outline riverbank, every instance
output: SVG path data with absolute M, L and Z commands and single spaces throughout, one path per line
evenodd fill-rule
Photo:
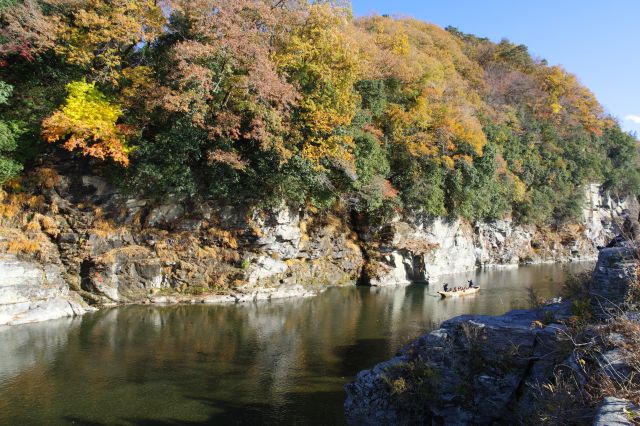
M 508 220 L 472 224 L 461 220 L 430 219 L 418 214 L 398 215 L 387 223 L 372 225 L 367 220 L 338 207 L 324 213 L 284 206 L 266 210 L 252 207 L 250 202 L 232 206 L 194 199 L 166 199 L 161 202 L 134 198 L 118 192 L 102 178 L 41 167 L 28 178 L 22 191 L 5 194 L 0 205 L 0 267 L 11 280 L 1 280 L 0 323 L 12 324 L 80 314 L 91 307 L 155 303 L 233 303 L 287 297 L 309 297 L 333 286 L 361 284 L 381 286 L 433 281 L 444 274 L 473 271 L 477 268 L 593 259 L 598 247 L 615 235 L 624 209 L 637 210 L 637 202 L 631 199 L 613 200 L 595 184 L 585 189 L 584 223 L 557 230 L 515 224 Z M 22 279 L 22 270 L 30 270 L 33 274 Z M 52 289 L 46 294 L 37 293 L 42 288 Z M 62 309 L 52 308 L 66 301 Z M 55 280 L 48 277 L 55 270 Z
M 622 424 L 630 424 L 636 412 L 633 403 L 639 403 L 640 385 L 635 377 L 638 368 L 637 359 L 640 325 L 637 321 L 635 288 L 637 281 L 638 256 L 629 246 L 602 250 L 587 293 L 578 296 L 572 301 L 553 303 L 528 310 L 513 311 L 499 317 L 466 315 L 446 321 L 438 329 L 419 338 L 402 349 L 395 357 L 357 375 L 356 380 L 346 386 L 345 414 L 351 424 L 490 424 L 497 422 L 516 424 L 574 424 L 610 424 L 611 418 L 622 417 Z M 602 323 L 594 318 L 606 319 Z M 615 305 L 615 315 L 610 309 Z

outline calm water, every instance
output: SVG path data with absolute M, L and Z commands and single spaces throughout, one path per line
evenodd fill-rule
M 484 271 L 475 274 L 475 279 L 483 289 L 478 295 L 455 299 L 441 300 L 433 295 L 441 284 L 388 288 L 334 288 L 315 298 L 223 306 L 176 306 L 162 307 L 134 306 L 101 311 L 83 317 L 22 326 L 0 328 L 0 425 L 56 424 L 120 424 L 135 425 L 295 423 L 300 424 L 342 424 L 343 385 L 358 372 L 390 357 L 409 340 L 433 328 L 443 320 L 465 313 L 498 314 L 527 305 L 527 286 L 533 286 L 542 297 L 556 296 L 568 273 L 591 268 L 587 263 L 567 266 L 545 265 Z M 452 283 L 471 278 L 474 273 L 443 279 Z

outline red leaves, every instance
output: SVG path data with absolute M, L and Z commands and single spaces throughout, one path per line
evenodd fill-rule
M 0 45 L 0 58 L 5 58 L 12 55 L 16 55 L 28 61 L 33 61 L 37 55 L 53 47 L 58 20 L 52 17 L 44 16 L 36 2 L 28 0 L 4 10 L 0 17 L 4 24 L 0 26 L 0 38 L 4 40 Z M 2 59 L 0 66 L 6 66 L 6 59 Z

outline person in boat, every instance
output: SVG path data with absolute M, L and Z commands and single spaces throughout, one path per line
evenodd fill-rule
M 474 285 L 473 280 L 468 280 L 468 288 L 470 289 L 474 287 Z
M 444 283 L 443 287 L 443 291 L 446 292 L 450 291 L 449 290 L 448 287 L 448 283 Z

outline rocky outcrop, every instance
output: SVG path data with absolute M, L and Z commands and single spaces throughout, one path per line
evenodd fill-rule
M 640 294 L 640 287 L 638 281 L 638 248 L 628 243 L 621 246 L 602 249 L 592 276 L 592 284 L 590 290 L 593 310 L 602 318 L 607 318 L 629 309 L 636 309 Z
M 88 307 L 77 294 L 70 292 L 68 287 L 62 278 L 59 267 L 51 264 L 43 266 L 39 264 L 20 260 L 14 256 L 2 255 L 0 259 L 0 325 L 14 325 L 41 321 L 69 316 L 81 315 L 87 311 Z
M 633 197 L 627 197 L 621 200 L 613 198 L 597 184 L 589 184 L 585 189 L 585 204 L 583 210 L 583 218 L 585 225 L 584 233 L 588 240 L 593 242 L 594 246 L 605 246 L 613 237 L 619 233 L 623 222 L 623 213 L 628 212 L 629 216 L 633 218 L 638 218 L 640 209 L 637 198 Z
M 421 337 L 407 346 L 395 357 L 357 375 L 356 380 L 346 386 L 345 413 L 350 424 L 489 424 L 498 421 L 515 424 L 532 407 L 526 404 L 534 384 L 545 380 L 552 374 L 555 364 L 561 362 L 564 356 L 558 349 L 563 343 L 564 326 L 557 322 L 570 316 L 568 304 L 557 304 L 533 311 L 519 310 L 497 317 L 468 315 L 452 319 L 442 324 L 441 328 Z
M 595 252 L 595 241 L 605 241 L 615 223 L 604 213 L 612 208 L 611 218 L 615 218 L 630 203 L 616 202 L 590 187 L 590 205 L 584 212 L 589 224 L 555 231 L 515 225 L 509 220 L 471 224 L 461 220 L 432 219 L 419 214 L 400 216 L 383 225 L 363 226 L 345 209 L 322 213 L 285 206 L 265 210 L 251 207 L 251 200 L 231 206 L 205 200 L 167 197 L 161 201 L 135 198 L 117 191 L 103 179 L 93 175 L 78 175 L 77 171 L 58 174 L 56 170 L 41 168 L 25 180 L 33 185 L 25 191 L 7 196 L 0 205 L 0 253 L 12 253 L 35 265 L 55 265 L 70 288 L 92 304 L 203 301 L 241 301 L 314 295 L 331 285 L 348 285 L 357 282 L 374 285 L 396 285 L 433 280 L 442 275 L 490 266 L 568 260 L 589 257 Z
M 343 212 L 315 214 L 284 206 L 268 210 L 251 208 L 249 203 L 230 206 L 208 201 L 170 197 L 161 202 L 134 198 L 117 192 L 102 179 L 95 176 L 59 175 L 50 170 L 40 173 L 51 178 L 30 190 L 34 195 L 10 194 L 0 206 L 0 221 L 6 240 L 0 239 L 0 252 L 13 253 L 34 264 L 55 265 L 63 274 L 68 285 L 92 304 L 203 301 L 210 304 L 216 301 L 243 301 L 313 295 L 330 285 L 355 284 L 364 263 L 361 250 Z M 5 210 L 11 213 L 3 216 Z
M 412 273 L 425 280 L 433 279 L 443 275 L 472 270 L 478 267 L 515 266 L 522 264 L 595 260 L 598 255 L 598 247 L 606 245 L 620 230 L 625 212 L 636 218 L 638 213 L 638 203 L 633 197 L 615 201 L 598 184 L 590 184 L 585 190 L 585 207 L 583 211 L 583 224 L 568 225 L 556 230 L 528 225 L 518 225 L 507 219 L 469 224 L 460 220 L 429 219 L 419 215 L 395 218 L 393 223 L 381 229 L 376 237 L 370 230 L 363 239 L 382 239 L 380 256 L 371 260 L 375 265 L 370 270 L 374 272 L 369 280 L 372 285 L 394 285 L 410 281 Z M 419 265 L 419 274 L 415 273 L 411 265 Z

